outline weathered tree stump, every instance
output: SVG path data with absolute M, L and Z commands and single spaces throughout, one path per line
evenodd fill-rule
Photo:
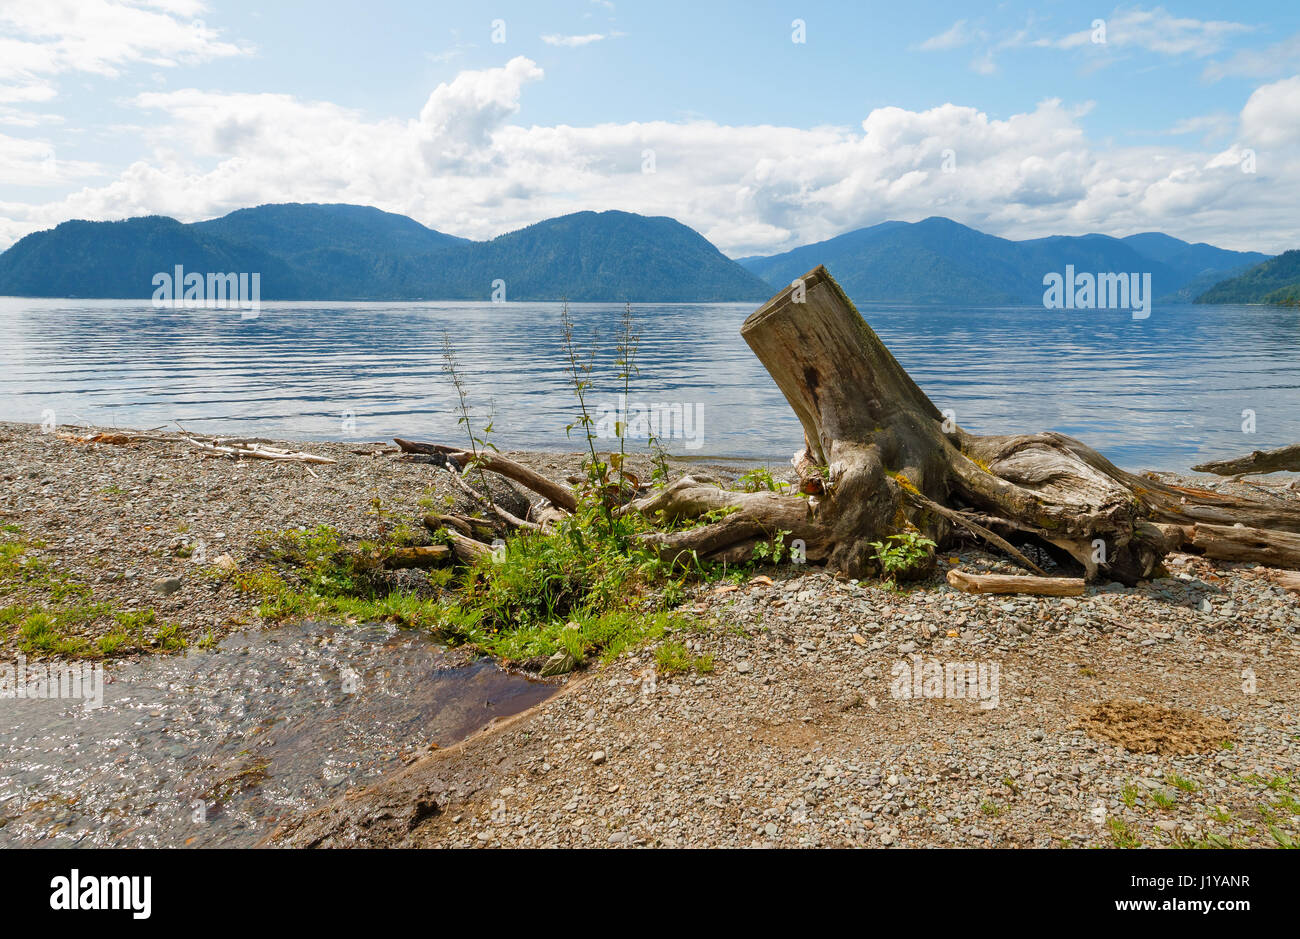
M 1166 553 L 1185 546 L 1197 550 L 1195 531 L 1241 523 L 1265 531 L 1233 544 L 1234 558 L 1285 566 L 1300 561 L 1274 547 L 1264 547 L 1269 531 L 1300 532 L 1300 508 L 1283 500 L 1259 501 L 1167 484 L 1121 470 L 1085 443 L 1055 432 L 991 437 L 971 434 L 944 416 L 895 359 L 824 267 L 818 267 L 772 298 L 746 320 L 740 332 L 778 386 L 803 426 L 804 446 L 792 459 L 799 481 L 795 492 L 739 492 L 722 488 L 715 480 L 690 475 L 619 508 L 669 522 L 725 513 L 723 518 L 696 527 L 647 533 L 644 539 L 670 558 L 692 553 L 703 559 L 748 560 L 757 544 L 776 538 L 802 542 L 805 558 L 857 578 L 876 569 L 875 543 L 903 531 L 919 531 L 943 546 L 957 528 L 966 531 L 1040 575 L 1045 572 L 1015 545 L 1034 544 L 1091 580 L 1105 577 L 1131 585 L 1154 574 Z M 577 504 L 571 491 L 493 453 L 482 464 L 545 496 L 547 513 L 562 516 Z M 405 451 L 438 454 L 454 470 L 467 465 L 471 455 L 459 449 L 397 440 Z M 452 548 L 461 557 L 478 550 L 452 538 Z
M 646 509 L 663 509 L 668 515 L 701 514 L 698 509 L 735 505 L 739 511 L 718 523 L 654 538 L 665 546 L 710 554 L 741 540 L 755 540 L 781 530 L 804 541 L 808 556 L 850 576 L 861 576 L 874 566 L 872 542 L 911 527 L 942 543 L 956 520 L 1023 541 L 1034 541 L 1079 564 L 1090 578 L 1102 574 L 1129 583 L 1150 575 L 1168 548 L 1164 535 L 1151 522 L 1129 476 L 1082 443 L 1059 434 L 985 437 L 971 435 L 946 418 L 903 369 L 823 267 L 817 267 L 746 319 L 741 334 L 776 382 L 804 428 L 804 450 L 793 460 L 803 475 L 818 473 L 823 494 L 803 498 L 766 493 L 741 497 L 686 479 L 643 504 Z

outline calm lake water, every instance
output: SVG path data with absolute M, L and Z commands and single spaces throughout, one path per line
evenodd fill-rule
M 38 423 L 51 410 L 58 422 L 139 428 L 179 424 L 188 430 L 297 439 L 379 440 L 396 435 L 436 441 L 461 442 L 452 387 L 441 369 L 443 331 L 451 334 L 472 404 L 479 413 L 495 412 L 495 442 L 503 449 L 577 449 L 581 439 L 564 439 L 576 412 L 566 379 L 557 303 L 265 303 L 256 319 L 236 311 L 153 310 L 147 302 L 0 298 L 0 418 Z M 1294 310 L 1240 306 L 1166 306 L 1137 322 L 1125 311 L 1048 311 L 1041 308 L 908 307 L 865 305 L 861 312 L 940 409 L 953 408 L 961 425 L 980 434 L 1056 430 L 1081 438 L 1126 468 L 1184 469 L 1197 461 L 1300 441 L 1300 313 Z M 699 407 L 699 447 L 688 448 L 684 439 L 667 441 L 674 453 L 786 460 L 801 441 L 799 426 L 773 383 L 738 334 L 754 304 L 639 305 L 640 366 L 629 404 L 661 403 Z M 583 345 L 598 334 L 592 405 L 613 407 L 617 389 L 613 351 L 621 304 L 577 304 L 570 307 Z M 1256 433 L 1242 432 L 1245 410 L 1255 411 Z

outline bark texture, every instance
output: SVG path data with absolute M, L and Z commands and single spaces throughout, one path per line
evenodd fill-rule
M 1182 545 L 1182 525 L 1246 523 L 1255 527 L 1300 531 L 1300 514 L 1293 506 L 1249 501 L 1200 490 L 1168 486 L 1121 470 L 1085 443 L 1055 432 L 980 437 L 964 430 L 929 399 L 887 349 L 824 267 L 818 267 L 772 298 L 745 321 L 740 332 L 782 392 L 804 429 L 804 447 L 793 459 L 805 497 L 774 493 L 736 494 L 688 476 L 636 506 L 674 519 L 729 507 L 734 513 L 713 524 L 652 537 L 668 551 L 743 558 L 743 545 L 778 536 L 803 541 L 808 560 L 820 560 L 849 576 L 861 576 L 874 569 L 875 543 L 904 530 L 917 530 L 943 544 L 958 526 L 1005 552 L 1012 542 L 1038 545 L 1092 579 L 1104 577 L 1131 584 L 1153 574 L 1166 552 Z M 1012 547 L 1011 555 L 1039 574 L 1038 566 Z
M 1227 460 L 1207 462 L 1193 467 L 1195 472 L 1206 472 L 1224 476 L 1230 476 L 1248 474 L 1264 474 L 1276 472 L 1300 472 L 1300 443 L 1266 451 L 1257 450 L 1246 456 Z

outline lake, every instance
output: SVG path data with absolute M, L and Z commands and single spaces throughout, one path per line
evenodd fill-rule
M 0 298 L 0 418 L 40 423 L 51 411 L 58 422 L 136 428 L 178 424 L 189 431 L 279 438 L 380 440 L 394 435 L 440 442 L 463 442 L 452 386 L 442 370 L 442 336 L 450 332 L 476 419 L 494 413 L 494 442 L 503 449 L 579 449 L 582 437 L 564 437 L 577 412 L 566 376 L 558 303 L 389 302 L 385 303 L 264 303 L 257 318 L 222 310 L 154 310 L 147 301 Z M 1126 468 L 1186 469 L 1191 463 L 1300 441 L 1300 311 L 1254 306 L 1157 306 L 1146 320 L 1134 321 L 1127 311 L 932 307 L 867 304 L 861 313 L 940 409 L 952 408 L 960 425 L 978 434 L 1057 430 L 1080 438 Z M 801 443 L 801 430 L 778 390 L 738 334 L 755 304 L 644 304 L 634 308 L 640 331 L 639 368 L 628 403 L 682 406 L 692 438 L 664 440 L 675 454 L 785 460 Z M 614 346 L 622 304 L 571 304 L 579 343 L 596 349 L 590 404 L 612 409 L 617 388 Z M 1243 411 L 1254 412 L 1255 432 L 1243 432 Z

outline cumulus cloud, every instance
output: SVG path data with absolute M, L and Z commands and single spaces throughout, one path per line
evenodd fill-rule
M 856 126 L 725 125 L 705 120 L 526 126 L 515 120 L 528 85 L 545 77 L 535 62 L 520 56 L 497 68 L 467 71 L 434 89 L 417 116 L 376 120 L 334 104 L 275 94 L 231 94 L 194 90 L 145 93 L 134 99 L 135 106 L 162 116 L 147 140 L 152 150 L 104 185 L 85 186 L 55 202 L 0 204 L 0 238 L 7 239 L 72 218 L 119 218 L 154 212 L 194 221 L 263 202 L 355 202 L 409 215 L 441 231 L 484 239 L 548 217 L 582 209 L 618 209 L 673 217 L 696 228 L 732 256 L 774 252 L 891 218 L 914 220 L 939 214 L 1009 238 L 1098 231 L 1121 234 L 1154 229 L 1232 247 L 1280 250 L 1300 243 L 1300 223 L 1293 210 L 1300 186 L 1300 75 L 1256 89 L 1233 124 L 1230 146 L 1198 153 L 1171 146 L 1098 146 L 1088 139 L 1081 121 L 1087 108 L 1048 98 L 1029 111 L 1000 119 L 969 106 L 950 103 L 917 112 L 892 106 L 873 110 Z M 48 150 L 0 145 L 0 175 L 32 182 L 48 166 Z M 64 175 L 91 169 L 53 163 Z
M 92 163 L 57 160 L 54 148 L 44 141 L 32 139 L 22 139 L 0 134 L 0 185 L 49 187 L 67 184 L 102 172 L 101 168 Z M 16 120 L 5 123 L 22 123 Z
M 1242 137 L 1246 143 L 1282 150 L 1300 143 L 1300 74 L 1284 80 L 1262 86 L 1253 92 L 1242 110 L 1241 119 Z
M 523 84 L 544 78 L 544 72 L 529 58 L 518 56 L 510 60 L 503 68 L 462 72 L 451 82 L 440 85 L 430 96 L 420 113 L 417 130 L 426 161 L 431 169 L 460 164 L 474 155 L 489 150 L 492 136 L 518 109 Z

